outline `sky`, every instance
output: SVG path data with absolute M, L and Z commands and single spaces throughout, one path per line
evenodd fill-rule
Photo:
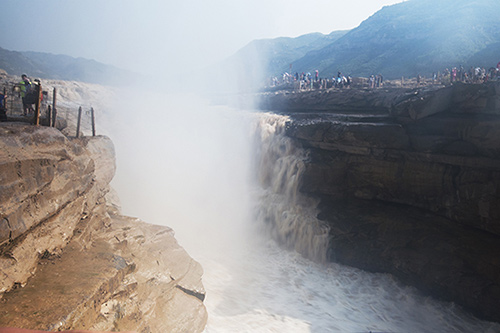
M 38 51 L 86 58 L 141 73 L 153 73 L 161 69 L 162 74 L 172 73 L 176 75 L 182 74 L 184 68 L 203 68 L 229 57 L 254 39 L 282 37 L 293 37 L 314 32 L 329 33 L 336 30 L 352 29 L 384 6 L 402 2 L 401 0 L 204 0 L 24 0 L 2 0 L 2 12 L 0 16 L 0 47 L 14 51 Z

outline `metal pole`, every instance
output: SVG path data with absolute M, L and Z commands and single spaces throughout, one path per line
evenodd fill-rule
M 92 132 L 93 136 L 96 136 L 95 123 L 95 115 L 93 107 L 91 109 L 91 114 L 92 128 Z
M 41 96 L 42 92 L 41 83 L 40 83 L 36 85 L 37 93 L 37 98 L 35 108 L 35 114 L 34 125 L 38 126 L 40 121 L 40 110 Z
M 53 91 L 53 95 L 52 112 L 53 112 L 52 123 L 48 125 L 54 127 L 55 127 L 56 121 L 57 112 L 56 105 L 56 88 L 54 88 Z
M 4 85 L 3 92 L 3 102 L 2 100 L 3 106 L 3 115 L 0 121 L 7 120 L 7 101 L 6 88 Z
M 80 105 L 78 112 L 77 128 L 76 132 L 76 136 L 78 139 L 80 130 L 81 116 L 82 112 L 82 108 Z
M 10 115 L 14 114 L 13 113 L 13 103 L 14 91 L 13 89 L 15 88 L 12 88 L 11 94 L 12 92 L 12 94 L 9 99 L 10 101 L 9 100 L 10 104 L 10 108 L 7 110 L 10 110 Z

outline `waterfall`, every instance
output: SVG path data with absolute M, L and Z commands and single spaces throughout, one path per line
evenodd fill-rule
M 175 230 L 177 240 L 204 268 L 203 283 L 207 292 L 205 302 L 209 315 L 206 333 L 245 332 L 437 332 L 500 332 L 499 324 L 478 321 L 453 304 L 438 302 L 422 296 L 412 288 L 402 285 L 386 274 L 374 274 L 333 263 L 324 263 L 328 239 L 328 228 L 316 219 L 318 202 L 301 194 L 298 190 L 309 154 L 284 135 L 288 117 L 220 106 L 210 106 L 191 97 L 180 98 L 149 95 L 145 98 L 141 95 L 127 92 L 115 113 L 121 116 L 109 120 L 118 156 L 117 176 L 114 182 L 127 215 L 140 217 L 148 222 L 167 225 Z M 151 108 L 144 108 L 144 100 L 149 100 Z
M 309 259 L 320 262 L 325 262 L 328 243 L 328 236 L 329 228 L 316 218 L 318 201 L 301 194 L 299 190 L 301 178 L 305 168 L 305 161 L 308 157 L 306 150 L 296 146 L 292 140 L 285 135 L 285 127 L 289 117 L 269 113 L 259 114 L 255 126 L 254 136 L 256 151 L 256 156 L 255 176 L 260 188 L 257 194 L 258 206 L 255 210 L 255 220 L 259 222 L 265 232 L 280 244 L 288 249 L 294 250 Z

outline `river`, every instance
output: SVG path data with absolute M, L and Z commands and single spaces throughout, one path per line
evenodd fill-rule
M 308 153 L 297 148 L 282 134 L 285 117 L 222 106 L 211 106 L 201 99 L 190 97 L 156 100 L 154 96 L 147 96 L 148 106 L 144 107 L 144 98 L 136 101 L 129 99 L 112 113 L 121 115 L 108 120 L 109 131 L 117 150 L 117 174 L 112 184 L 120 195 L 124 214 L 138 217 L 150 223 L 168 225 L 174 229 L 179 242 L 204 268 L 203 283 L 206 289 L 205 303 L 209 314 L 207 332 L 500 332 L 500 325 L 479 320 L 452 303 L 441 302 L 422 295 L 413 288 L 402 285 L 389 275 L 368 273 L 354 268 L 324 262 L 328 229 L 315 219 L 315 202 L 297 192 L 302 163 Z

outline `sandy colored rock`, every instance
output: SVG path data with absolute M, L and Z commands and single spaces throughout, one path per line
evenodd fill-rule
M 201 282 L 202 268 L 176 242 L 173 231 L 167 227 L 154 226 L 135 219 L 119 215 L 119 197 L 108 187 L 116 169 L 113 143 L 109 138 L 101 136 L 69 139 L 56 129 L 4 122 L 0 127 L 0 268 L 0 327 L 46 330 L 85 330 L 153 332 L 201 332 L 206 324 L 207 314 L 203 303 L 205 292 Z
M 26 125 L 2 123 L 0 127 L 0 162 L 1 176 L 0 183 L 3 189 L 0 196 L 0 217 L 3 227 L 0 251 L 3 255 L 0 258 L 0 292 L 6 291 L 17 285 L 23 285 L 34 272 L 38 258 L 46 251 L 52 252 L 62 249 L 72 236 L 73 229 L 82 217 L 92 209 L 101 195 L 95 185 L 94 179 L 95 163 L 82 146 L 71 142 L 56 129 Z

